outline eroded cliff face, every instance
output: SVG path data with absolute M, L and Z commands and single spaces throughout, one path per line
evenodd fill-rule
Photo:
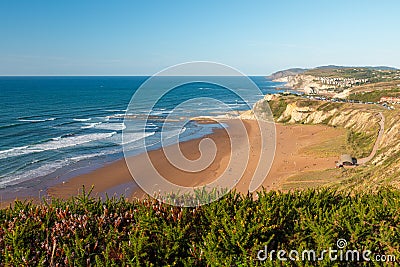
M 314 108 L 310 107 L 300 107 L 295 104 L 297 103 L 289 103 L 286 108 L 282 115 L 277 119 L 277 122 L 297 123 L 318 124 L 322 123 L 331 118 L 338 110 L 334 109 L 327 112 L 319 111 Z
M 358 132 L 364 132 L 379 131 L 379 126 L 380 118 L 378 110 L 369 110 L 365 108 L 360 108 L 355 105 L 342 105 L 344 106 L 339 108 L 325 109 L 321 106 L 313 107 L 300 107 L 294 102 L 292 103 L 288 103 L 285 110 L 276 121 L 278 122 L 291 123 L 320 124 L 324 124 L 336 127 L 343 127 Z M 385 118 L 385 128 L 383 136 L 379 146 L 382 153 L 375 158 L 373 162 L 377 163 L 382 160 L 387 158 L 396 153 L 400 153 L 400 121 L 395 109 L 394 111 L 384 111 L 383 114 Z
M 367 106 L 366 105 L 343 103 L 332 103 L 325 101 L 308 100 L 297 97 L 288 97 L 277 95 L 267 95 L 254 105 L 253 109 L 245 112 L 239 116 L 243 119 L 253 119 L 257 118 L 270 120 L 273 112 L 275 116 L 275 122 L 292 124 L 296 123 L 307 124 L 323 124 L 335 127 L 342 127 L 357 132 L 379 132 L 380 112 L 385 116 L 385 128 L 383 136 L 379 145 L 380 152 L 385 151 L 373 160 L 378 163 L 378 158 L 382 159 L 386 158 L 395 153 L 400 153 L 400 112 L 397 110 L 386 110 L 380 109 L 371 105 Z M 274 109 L 273 101 L 283 103 L 282 112 L 276 116 L 278 111 Z
M 317 77 L 311 75 L 301 74 L 291 75 L 279 78 L 273 81 L 280 82 L 285 82 L 287 86 L 292 88 L 303 92 L 307 94 L 318 94 L 336 98 L 344 98 L 348 97 L 351 90 L 347 89 L 343 89 L 339 90 L 341 92 L 334 92 L 338 88 L 334 85 L 330 84 L 324 84 L 320 81 L 319 81 Z
M 288 76 L 273 80 L 279 82 L 285 82 L 287 86 L 297 90 L 301 90 L 308 94 L 311 93 L 322 93 L 319 91 L 322 91 L 332 87 L 333 86 L 328 86 L 320 83 L 317 79 L 317 78 L 311 75 L 297 74 L 299 75 Z
M 246 111 L 242 113 L 238 116 L 242 119 L 249 120 L 260 119 L 266 121 L 274 121 L 273 117 L 272 112 L 269 105 L 269 101 L 273 100 L 273 99 L 277 96 L 268 94 L 264 96 L 264 98 L 256 102 L 251 110 Z
M 338 187 L 354 190 L 365 190 L 369 189 L 374 190 L 382 186 L 393 186 L 400 189 L 400 112 L 397 110 L 383 110 L 378 107 L 345 103 L 331 103 L 323 101 L 312 101 L 295 97 L 276 96 L 267 96 L 256 104 L 254 110 L 247 113 L 247 117 L 262 117 L 263 110 L 268 103 L 273 108 L 273 112 L 279 112 L 279 114 L 275 114 L 275 122 L 285 123 L 320 124 L 324 124 L 335 127 L 343 127 L 350 132 L 361 134 L 361 139 L 369 137 L 371 148 L 374 144 L 379 132 L 381 119 L 380 113 L 382 113 L 385 119 L 385 125 L 383 135 L 380 141 L 376 155 L 366 165 L 350 170 L 344 176 L 344 182 Z
M 280 82 L 286 82 L 288 86 L 292 87 L 295 89 L 300 89 L 314 87 L 318 88 L 322 88 L 322 85 L 318 82 L 316 81 L 316 77 L 310 75 L 298 74 L 299 75 L 295 75 L 283 77 L 275 80 L 275 81 Z
M 297 123 L 316 124 L 326 124 L 332 126 L 337 126 L 346 128 L 350 128 L 357 132 L 362 131 L 367 131 L 371 129 L 376 129 L 379 121 L 378 113 L 373 111 L 345 108 L 336 108 L 328 109 L 319 108 L 322 106 L 313 107 L 307 106 L 303 107 L 297 106 L 296 102 L 287 104 L 285 111 L 277 120 L 277 122 Z

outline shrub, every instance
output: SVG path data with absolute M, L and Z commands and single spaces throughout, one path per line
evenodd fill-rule
M 332 266 L 333 262 L 289 262 L 270 261 L 260 262 L 257 258 L 257 252 L 267 246 L 268 250 L 313 249 L 317 251 L 336 246 L 336 242 L 340 237 L 347 240 L 349 249 L 368 249 L 377 254 L 391 254 L 400 260 L 400 192 L 389 189 L 383 189 L 374 193 L 366 193 L 352 196 L 330 190 L 319 190 L 297 191 L 288 193 L 272 192 L 259 192 L 255 201 L 253 194 L 243 195 L 231 192 L 218 201 L 202 206 L 191 208 L 174 207 L 150 199 L 128 202 L 123 198 L 102 200 L 94 199 L 87 194 L 64 201 L 55 199 L 51 202 L 37 205 L 30 202 L 15 202 L 12 207 L 0 210 L 0 265 L 13 266 L 35 266 L 39 265 L 80 266 L 94 265 L 99 266 L 241 266 L 266 265 Z M 343 262 L 335 262 L 335 266 L 348 265 Z

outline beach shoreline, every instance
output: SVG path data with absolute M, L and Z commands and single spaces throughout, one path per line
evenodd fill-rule
M 93 188 L 93 195 L 96 197 L 104 197 L 106 192 L 109 196 L 116 195 L 124 195 L 129 198 L 139 197 L 140 198 L 145 195 L 139 186 L 135 182 L 127 165 L 127 161 L 136 161 L 138 165 L 142 166 L 138 173 L 144 176 L 149 176 L 148 168 L 144 167 L 143 162 L 148 154 L 152 162 L 153 167 L 169 181 L 175 184 L 188 187 L 200 187 L 211 182 L 220 176 L 226 169 L 229 163 L 231 153 L 230 138 L 227 131 L 223 128 L 215 128 L 212 133 L 205 136 L 143 153 L 136 156 L 118 160 L 91 172 L 74 177 L 63 183 L 50 187 L 47 191 L 49 196 L 61 198 L 67 198 L 77 194 L 81 191 L 82 187 L 89 188 Z M 188 172 L 175 167 L 166 157 L 165 151 L 171 149 L 179 148 L 183 155 L 189 160 L 194 161 L 200 157 L 202 152 L 208 153 L 209 149 L 201 151 L 199 149 L 201 142 L 208 139 L 212 140 L 216 144 L 217 152 L 213 161 L 206 169 L 198 172 Z M 254 121 L 244 121 L 237 119 L 225 119 L 222 122 L 227 124 L 231 134 L 238 138 L 240 143 L 245 144 L 244 139 L 260 138 L 255 133 L 254 129 L 259 125 Z M 239 129 L 243 122 L 248 134 L 239 133 Z M 203 123 L 216 123 L 211 120 Z M 108 179 L 111 175 L 114 179 Z
M 337 134 L 338 130 L 328 126 L 318 125 L 288 125 L 276 124 L 276 149 L 271 169 L 258 189 L 278 190 L 281 183 L 287 178 L 298 173 L 333 168 L 336 157 L 318 157 L 311 160 L 312 156 L 301 154 L 305 147 L 314 145 Z M 168 147 L 179 146 L 182 152 L 188 159 L 193 160 L 199 157 L 200 153 L 198 148 L 201 141 L 210 138 L 215 142 L 218 151 L 212 164 L 202 171 L 195 173 L 189 173 L 176 168 L 164 157 L 163 148 L 148 152 L 157 170 L 168 180 L 173 183 L 189 187 L 201 186 L 212 182 L 222 175 L 228 165 L 232 151 L 230 147 L 226 145 L 230 141 L 225 129 L 215 129 L 213 133 L 200 138 L 179 143 Z M 64 183 L 53 186 L 48 189 L 48 194 L 53 197 L 66 198 L 75 195 L 81 190 L 83 185 L 87 189 L 94 186 L 93 191 L 94 196 L 104 196 L 105 191 L 109 196 L 122 194 L 129 198 L 142 197 L 146 195 L 135 183 L 124 159 L 103 166 L 92 172 L 75 177 Z M 241 193 L 247 193 L 252 179 L 258 166 L 262 147 L 259 125 L 256 120 L 247 120 L 231 119 L 224 122 L 233 130 L 239 122 L 245 124 L 247 136 L 237 136 L 243 144 L 248 139 L 250 153 L 244 173 L 232 173 L 230 177 L 238 181 L 234 189 Z M 144 153 L 126 160 L 136 160 L 142 163 Z M 147 175 L 146 168 L 142 168 L 142 175 Z
M 235 151 L 228 145 L 232 138 L 225 129 L 217 128 L 210 134 L 194 139 L 147 152 L 150 158 L 155 165 L 156 170 L 172 183 L 189 187 L 198 187 L 213 182 L 227 170 L 232 154 L 244 149 L 249 151 L 248 158 L 242 160 L 247 164 L 242 173 L 234 172 L 230 173 L 230 177 L 235 180 L 236 184 L 234 188 L 238 193 L 247 193 L 254 175 L 260 163 L 260 154 L 272 151 L 261 151 L 268 148 L 262 145 L 262 135 L 259 127 L 267 127 L 255 120 L 233 119 L 226 119 L 224 122 L 238 142 L 244 144 Z M 276 149 L 271 167 L 267 175 L 258 189 L 273 190 L 281 190 L 280 185 L 289 177 L 303 172 L 323 170 L 335 167 L 335 157 L 315 157 L 301 153 L 307 147 L 317 144 L 338 134 L 338 129 L 323 125 L 295 125 L 273 124 L 276 131 Z M 41 197 L 67 199 L 82 192 L 83 186 L 87 192 L 93 188 L 92 197 L 118 196 L 124 196 L 129 199 L 142 198 L 147 195 L 135 182 L 125 160 L 134 160 L 140 165 L 147 154 L 143 153 L 126 159 L 120 159 L 106 164 L 87 173 L 80 174 L 63 181 L 51 184 L 46 190 L 42 190 Z M 164 149 L 175 148 L 179 147 L 185 157 L 190 160 L 194 160 L 200 157 L 199 144 L 206 139 L 211 139 L 216 145 L 217 153 L 212 163 L 204 170 L 194 173 L 186 172 L 174 167 L 165 157 Z M 15 199 L 2 199 L 2 206 L 11 204 Z M 144 176 L 148 175 L 146 167 L 139 167 L 139 173 Z M 39 195 L 33 196 L 26 198 L 35 202 L 39 201 Z M 246 133 L 237 131 L 240 125 L 245 125 Z

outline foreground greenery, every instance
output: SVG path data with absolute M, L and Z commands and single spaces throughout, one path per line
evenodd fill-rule
M 324 262 L 308 261 L 294 261 L 281 262 L 274 258 L 275 263 L 269 259 L 263 262 L 257 261 L 257 252 L 267 246 L 268 250 L 295 250 L 313 249 L 317 251 L 336 247 L 337 239 L 344 238 L 348 243 L 346 249 L 371 250 L 373 254 L 390 254 L 400 260 L 400 191 L 384 189 L 377 192 L 352 196 L 330 190 L 311 190 L 286 193 L 272 192 L 262 192 L 255 195 L 242 195 L 235 193 L 230 193 L 217 202 L 194 208 L 183 208 L 166 205 L 151 199 L 140 201 L 127 202 L 124 198 L 102 201 L 92 198 L 87 194 L 65 201 L 57 200 L 38 205 L 30 202 L 15 202 L 13 206 L 0 211 L 0 265 L 27 266 L 43 265 L 76 266 L 94 265 L 99 266 L 162 266 L 166 265 L 207 266 L 233 266 L 272 265 L 305 266 L 311 265 L 339 266 L 349 264 L 344 262 L 331 262 L 327 256 Z M 352 265 L 382 264 L 378 262 L 352 262 Z

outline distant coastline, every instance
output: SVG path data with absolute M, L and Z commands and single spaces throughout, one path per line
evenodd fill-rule
M 10 159 L 23 159 L 32 157 L 28 166 L 43 165 L 36 169 L 23 171 L 30 179 L 17 181 L 16 185 L 0 189 L 0 194 L 3 201 L 14 197 L 27 198 L 39 198 L 45 195 L 48 189 L 50 195 L 66 197 L 78 192 L 80 188 L 78 181 L 84 177 L 92 177 L 83 183 L 88 186 L 97 184 L 93 175 L 102 176 L 118 173 L 117 169 L 121 171 L 114 183 L 99 185 L 96 191 L 99 196 L 118 194 L 132 195 L 137 189 L 121 160 L 123 156 L 116 137 L 120 135 L 123 128 L 122 119 L 125 117 L 134 120 L 143 118 L 141 114 L 125 115 L 126 109 L 114 104 L 106 107 L 93 108 L 87 111 L 79 103 L 76 114 L 67 113 L 68 117 L 58 114 L 52 114 L 47 111 L 37 114 L 24 115 L 16 113 L 9 121 L 0 125 L 0 129 L 8 138 L 1 141 L 20 145 L 0 150 L 0 165 L 5 166 L 2 171 L 12 169 L 12 164 L 19 164 L 17 160 L 9 164 Z M 310 107 L 295 106 L 290 102 L 291 97 L 281 99 L 278 106 L 273 108 L 283 113 L 278 122 L 298 122 L 309 112 L 315 112 L 315 118 L 325 116 L 317 112 L 325 112 L 328 108 L 313 111 L 312 94 L 325 94 L 330 97 L 315 97 L 320 101 L 324 99 L 332 103 L 361 103 L 378 105 L 378 102 L 366 102 L 353 100 L 339 101 L 334 99 L 339 96 L 344 97 L 368 97 L 393 96 L 399 83 L 395 78 L 399 71 L 389 68 L 375 70 L 370 68 L 360 69 L 340 68 L 336 69 L 320 68 L 310 70 L 296 69 L 279 73 L 278 84 L 259 76 L 258 85 L 264 89 L 264 93 L 274 94 L 278 92 L 301 92 L 311 95 L 311 100 L 298 99 L 293 101 L 307 102 Z M 234 119 L 237 114 L 243 114 L 239 117 L 250 126 L 253 114 L 239 101 L 228 100 L 230 105 L 237 108 L 231 115 L 210 113 L 190 122 L 185 128 L 183 138 L 179 138 L 181 143 L 192 142 L 190 146 L 195 147 L 202 138 L 212 136 L 221 142 L 226 142 L 217 126 L 208 124 L 214 116 L 219 116 L 219 119 Z M 124 78 L 122 82 L 116 78 L 104 77 L 99 80 L 79 78 L 80 82 L 84 81 L 88 88 L 99 90 L 122 90 L 117 87 L 124 85 L 126 97 L 119 100 L 126 103 L 131 89 L 127 86 L 130 78 Z M 159 123 L 163 123 L 170 111 L 162 106 L 154 109 L 150 118 L 152 121 L 146 129 L 146 136 L 155 137 Z M 9 134 L 14 131 L 15 138 L 20 138 L 18 131 L 28 129 L 33 133 L 53 134 L 35 144 L 24 145 L 22 141 L 10 142 L 14 136 Z M 268 188 L 283 188 L 280 182 L 297 173 L 293 170 L 279 176 L 282 169 L 275 171 L 267 184 Z M 334 162 L 339 156 L 339 152 L 332 157 L 321 158 L 322 161 L 315 165 L 318 170 L 334 167 Z M 324 140 L 326 135 L 319 131 L 318 124 L 308 128 L 311 135 L 321 136 L 312 140 Z M 71 166 L 58 159 L 62 154 L 78 161 Z M 389 87 L 381 91 L 379 96 L 369 89 L 376 84 Z M 45 153 L 49 154 L 55 166 L 47 169 Z M 194 109 L 193 113 L 179 115 L 178 121 L 183 118 L 192 118 L 198 115 Z M 301 173 L 301 158 L 289 160 L 296 163 L 297 172 Z M 284 135 L 280 145 L 293 139 L 293 135 Z M 383 110 L 393 110 L 391 104 L 382 103 Z M 156 142 L 149 150 L 160 151 L 160 147 Z M 287 80 L 288 89 L 276 90 Z M 277 124 L 278 129 L 293 129 L 288 126 Z M 309 143 L 311 139 L 303 139 L 296 144 Z M 355 74 L 355 78 L 347 77 L 352 70 Z M 327 82 L 334 81 L 334 91 Z M 246 192 L 245 187 L 237 187 L 240 192 Z M 8 177 L 3 174 L 0 178 L 0 183 Z M 209 88 L 201 86 L 203 92 L 209 92 Z M 215 179 L 215 174 L 206 174 L 211 179 Z M 375 75 L 365 79 L 359 75 Z M 64 195 L 58 188 L 67 188 Z M 306 91 L 307 86 L 318 92 Z M 284 163 L 283 157 L 274 164 Z M 254 96 L 255 103 L 261 96 Z M 136 155 L 142 154 L 143 150 L 138 150 Z M 52 81 L 52 78 L 45 78 L 46 82 Z M 345 133 L 337 133 L 338 136 L 345 136 Z M 375 73 L 387 77 L 379 78 Z M 328 121 L 329 115 L 321 121 Z M 137 135 L 138 140 L 142 139 L 142 135 Z M 37 93 L 36 89 L 32 89 L 32 93 Z M 71 77 L 68 82 L 75 81 Z M 312 171 L 314 167 L 307 165 Z M 116 94 L 112 93 L 106 99 Z M 329 104 L 336 108 L 336 104 Z M 233 122 L 227 120 L 228 125 Z M 89 137 L 94 140 L 83 139 Z M 53 92 L 45 92 L 49 95 Z M 325 132 L 330 128 L 324 128 Z M 312 78 L 303 79 L 307 76 Z

